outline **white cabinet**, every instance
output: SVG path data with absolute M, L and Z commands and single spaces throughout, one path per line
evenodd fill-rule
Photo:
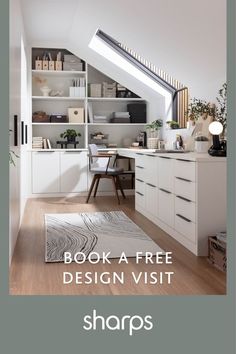
M 146 211 L 148 214 L 153 216 L 156 217 L 158 216 L 158 188 L 152 184 L 146 183 L 145 188 L 145 207 Z
M 65 193 L 73 192 L 77 193 L 78 192 L 83 192 L 87 191 L 87 153 L 85 152 L 70 151 L 61 152 L 60 166 L 61 188 L 60 192 L 67 192 Z
M 58 193 L 60 190 L 60 163 L 59 161 L 60 157 L 60 153 L 54 151 L 50 152 L 47 151 L 43 152 L 32 152 L 32 192 L 41 194 L 48 193 Z
M 167 225 L 171 227 L 174 227 L 174 195 L 170 192 L 164 189 L 160 188 L 159 189 L 159 219 Z
M 158 164 L 159 158 L 155 155 L 154 155 L 149 154 L 145 156 L 145 164 L 146 174 L 145 179 L 146 183 L 152 184 L 153 185 L 157 187 L 158 185 Z
M 174 163 L 173 159 L 166 157 L 162 157 L 162 155 L 159 159 L 158 175 L 159 179 L 159 187 L 164 189 L 170 192 L 173 192 L 174 188 Z

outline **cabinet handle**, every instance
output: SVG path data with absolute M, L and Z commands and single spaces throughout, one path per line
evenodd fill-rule
M 180 177 L 177 177 L 175 178 L 186 182 L 191 182 L 189 183 L 193 182 L 191 180 Z
M 184 197 L 177 195 L 176 196 L 176 197 L 183 200 L 187 202 L 190 202 L 191 204 L 192 201 Z
M 144 155 L 141 153 L 136 153 L 136 155 Z
M 145 183 L 148 185 L 152 187 L 156 188 L 156 186 L 152 184 L 148 183 Z
M 171 194 L 171 192 L 162 188 L 159 188 L 160 190 L 168 194 Z
M 140 179 L 137 178 L 136 180 L 143 183 L 144 181 Z
M 163 159 L 172 159 L 170 157 L 164 156 L 157 156 Z
M 51 150 L 53 151 L 35 151 L 38 153 L 44 153 L 42 154 L 50 153 L 54 153 L 56 151 Z
M 185 221 L 189 223 L 191 222 L 191 220 L 179 214 L 176 214 L 176 216 L 177 216 Z
M 137 168 L 144 169 L 144 167 L 140 166 L 136 166 Z
M 190 160 L 184 159 L 179 158 L 175 160 L 177 160 L 177 161 L 190 162 L 195 162 Z
M 137 191 L 135 192 L 141 196 L 145 196 L 143 194 Z
M 146 154 L 146 156 L 153 157 L 158 157 L 156 155 Z

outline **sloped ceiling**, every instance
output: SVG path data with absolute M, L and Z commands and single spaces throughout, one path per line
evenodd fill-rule
M 143 2 L 138 2 L 134 0 L 51 0 L 22 0 L 22 9 L 28 41 L 34 46 L 63 46 L 84 58 L 89 63 L 110 76 L 112 72 L 115 80 L 130 86 L 131 89 L 135 87 L 139 94 L 145 93 L 155 98 L 154 94 L 145 89 L 126 74 L 88 48 L 88 44 L 96 29 L 100 28 L 116 39 L 122 42 L 177 79 L 190 87 L 191 95 L 213 101 L 221 85 L 226 79 L 226 0 L 147 0 Z

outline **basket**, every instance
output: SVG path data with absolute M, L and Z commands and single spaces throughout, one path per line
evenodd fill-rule
M 150 149 L 157 149 L 158 145 L 158 138 L 148 138 L 147 141 L 147 148 Z

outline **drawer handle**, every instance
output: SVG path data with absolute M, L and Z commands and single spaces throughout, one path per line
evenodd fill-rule
M 156 186 L 150 183 L 145 183 L 148 185 L 154 188 L 156 188 Z
M 137 178 L 136 180 L 140 182 L 144 183 L 144 181 L 140 179 Z
M 51 150 L 53 151 L 37 151 L 37 153 L 44 153 L 42 154 L 50 153 L 54 153 L 56 151 Z
M 160 190 L 168 194 L 171 194 L 171 192 L 162 188 L 159 188 Z
M 144 167 L 140 166 L 135 166 L 140 169 L 144 169 Z
M 143 194 L 137 191 L 135 192 L 141 196 L 145 196 Z
M 175 178 L 186 182 L 191 182 L 189 183 L 193 182 L 191 180 L 180 177 L 177 177 Z
M 147 154 L 145 155 L 151 157 L 157 157 L 155 155 Z
M 178 158 L 177 161 L 178 161 L 182 162 L 180 161 L 187 162 L 195 162 L 190 160 Z
M 159 156 L 160 158 L 165 159 L 172 159 L 169 157 L 163 156 Z
M 185 221 L 189 223 L 191 222 L 191 220 L 179 214 L 176 214 L 176 216 L 177 216 Z
M 144 155 L 141 153 L 136 153 L 136 155 Z
M 187 202 L 190 202 L 191 204 L 192 201 L 184 197 L 177 195 L 176 196 L 176 197 Z

